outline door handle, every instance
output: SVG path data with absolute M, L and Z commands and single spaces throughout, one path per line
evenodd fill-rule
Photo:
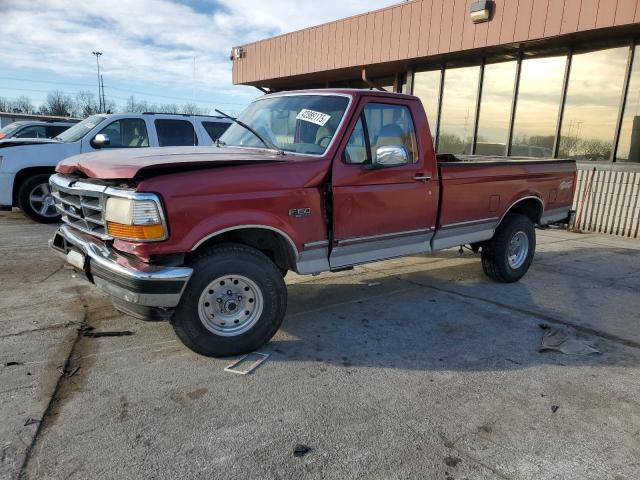
M 430 176 L 425 175 L 421 173 L 417 173 L 413 178 L 413 180 L 425 182 L 428 181 L 430 181 L 432 177 Z

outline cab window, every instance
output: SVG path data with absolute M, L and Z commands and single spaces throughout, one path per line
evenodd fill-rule
M 407 151 L 408 163 L 415 163 L 417 159 L 417 147 L 414 123 L 410 110 L 407 106 L 376 103 L 369 103 L 365 107 L 359 119 L 349 140 L 344 153 L 344 162 L 350 164 L 371 164 L 379 147 L 395 145 L 403 146 Z
M 114 121 L 99 132 L 109 137 L 109 143 L 108 148 L 130 148 L 149 147 L 149 141 L 145 121 L 142 119 L 136 119 L 131 118 Z

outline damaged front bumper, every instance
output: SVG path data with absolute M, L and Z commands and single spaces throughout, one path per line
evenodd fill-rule
M 178 305 L 183 291 L 193 272 L 192 268 L 151 265 L 119 253 L 102 241 L 90 235 L 82 233 L 67 225 L 62 225 L 50 241 L 48 245 L 70 265 L 81 272 L 92 282 L 112 297 L 117 307 L 135 316 L 142 317 L 149 316 L 142 313 L 145 308 L 162 309 L 170 309 Z

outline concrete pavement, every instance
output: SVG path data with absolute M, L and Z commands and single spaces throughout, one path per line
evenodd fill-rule
M 538 231 L 538 249 L 531 272 L 520 282 L 509 285 L 493 284 L 484 277 L 477 256 L 450 251 L 372 264 L 352 271 L 311 277 L 288 276 L 289 310 L 282 329 L 263 350 L 272 356 L 251 375 L 244 377 L 222 371 L 231 360 L 197 357 L 177 341 L 169 323 L 142 322 L 117 313 L 100 291 L 78 278 L 44 247 L 54 228 L 33 224 L 16 213 L 0 215 L 0 325 L 0 390 L 1 442 L 0 478 L 283 478 L 588 479 L 636 479 L 640 468 L 640 242 L 595 234 L 581 235 L 558 231 Z M 540 322 L 572 325 L 595 340 L 602 355 L 573 357 L 551 352 L 539 353 Z M 83 321 L 100 330 L 134 330 L 133 337 L 83 338 L 76 330 Z M 308 445 L 312 451 L 300 458 L 292 454 L 296 444 Z

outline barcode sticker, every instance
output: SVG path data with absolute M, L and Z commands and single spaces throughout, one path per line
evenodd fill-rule
M 307 109 L 302 109 L 297 116 L 296 119 L 305 121 L 313 123 L 318 125 L 323 126 L 328 122 L 331 116 L 324 113 L 311 110 Z

